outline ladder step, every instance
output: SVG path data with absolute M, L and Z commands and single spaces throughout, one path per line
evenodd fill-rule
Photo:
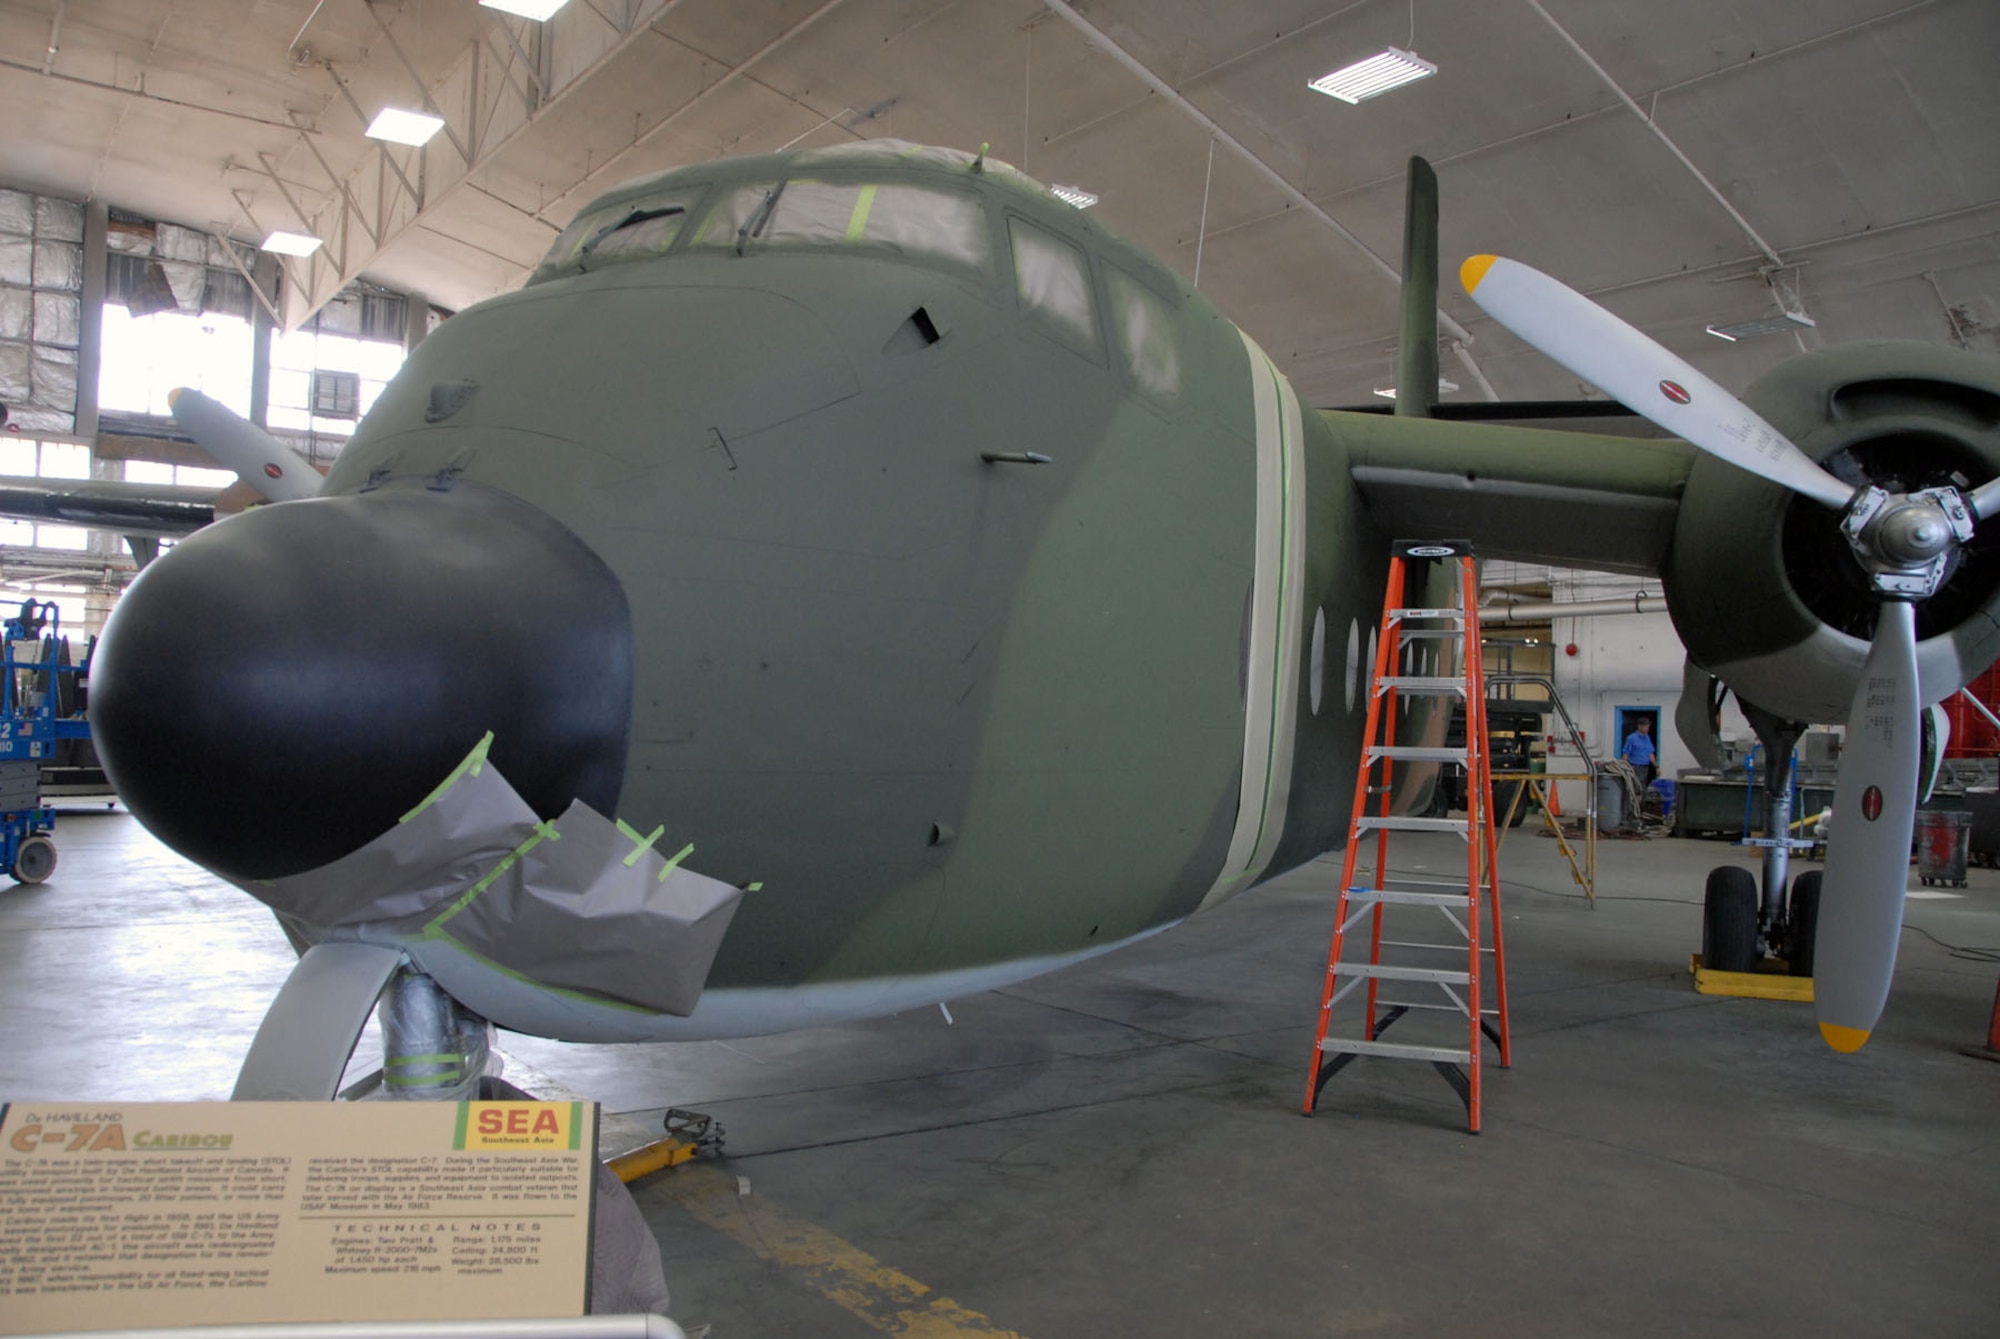
M 1378 694 L 1384 687 L 1395 687 L 1399 692 L 1414 693 L 1464 693 L 1466 681 L 1461 677 L 1421 676 L 1383 676 L 1375 681 Z
M 1462 893 L 1434 893 L 1366 888 L 1351 888 L 1346 891 L 1350 901 L 1375 902 L 1405 905 L 1420 905 L 1464 908 L 1469 905 L 1469 897 Z
M 1384 758 L 1413 761 L 1468 762 L 1468 750 L 1464 747 L 1380 745 L 1368 747 L 1369 761 Z
M 1341 976 L 1424 982 L 1436 984 L 1470 984 L 1469 971 L 1461 970 L 1423 968 L 1386 964 L 1341 961 L 1333 965 L 1335 974 Z
M 1468 1049 L 1409 1045 L 1328 1037 L 1321 1041 L 1320 1048 L 1323 1053 L 1336 1053 L 1438 1062 L 1469 1063 L 1470 1053 Z
M 1455 877 L 1430 877 L 1412 874 L 1400 874 L 1392 871 L 1389 876 L 1390 884 L 1382 885 L 1400 891 L 1412 891 L 1418 888 L 1434 888 L 1458 891 L 1466 888 L 1466 878 L 1462 875 Z M 1372 871 L 1360 871 L 1372 875 Z
M 1388 611 L 1390 616 L 1397 619 L 1418 618 L 1448 618 L 1462 621 L 1464 617 L 1464 610 L 1454 607 L 1434 607 L 1424 608 L 1414 607 L 1408 608 L 1392 609 Z
M 1463 818 L 1434 818 L 1391 816 L 1364 816 L 1355 822 L 1355 834 L 1373 830 L 1450 832 L 1462 835 L 1468 831 L 1468 820 Z

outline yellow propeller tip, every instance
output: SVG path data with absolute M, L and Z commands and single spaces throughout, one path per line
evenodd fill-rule
M 170 409 L 174 406 L 180 396 L 186 388 L 182 387 L 177 387 L 169 391 L 168 397 Z
M 1483 254 L 1470 257 L 1462 264 L 1460 272 L 1461 283 L 1468 294 L 1473 293 L 1492 266 L 1499 258 L 1495 255 Z
M 1819 1028 L 1827 1044 L 1834 1050 L 1841 1053 L 1852 1053 L 1859 1050 L 1868 1040 L 1871 1034 L 1870 1030 L 1841 1026 L 1821 1021 Z

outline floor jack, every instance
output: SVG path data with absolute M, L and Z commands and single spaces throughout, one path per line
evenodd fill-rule
M 692 1160 L 705 1150 L 720 1156 L 724 1142 L 724 1128 L 709 1115 L 680 1109 L 668 1109 L 664 1119 L 665 1136 L 655 1142 L 608 1160 L 606 1165 L 626 1184 Z

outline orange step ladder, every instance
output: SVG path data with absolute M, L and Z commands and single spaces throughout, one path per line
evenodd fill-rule
M 1480 1131 L 1483 1038 L 1497 1045 L 1501 1067 L 1511 1063 L 1484 682 L 1478 622 L 1476 563 L 1469 543 L 1399 541 L 1393 548 L 1331 945 L 1303 1111 L 1311 1116 L 1329 1079 L 1359 1056 L 1425 1061 L 1435 1065 L 1464 1099 L 1471 1133 Z M 1467 813 L 1462 817 L 1411 817 L 1391 813 L 1398 766 L 1459 762 L 1465 769 Z M 1451 832 L 1465 841 L 1466 872 L 1462 879 L 1395 872 L 1389 864 L 1390 834 L 1398 832 Z M 1399 702 L 1412 697 L 1462 698 L 1466 726 L 1463 745 L 1395 743 Z M 1433 562 L 1456 566 L 1455 603 L 1439 607 L 1404 607 L 1412 566 Z M 1394 908 L 1400 925 L 1419 911 L 1437 913 L 1448 928 L 1444 941 L 1385 937 L 1385 911 Z M 1427 1036 L 1416 1022 L 1406 1024 L 1399 1043 L 1379 1040 L 1392 1023 L 1429 1012 L 1446 1015 L 1444 1035 Z M 1363 838 L 1372 834 L 1373 866 L 1365 883 L 1356 878 Z M 1365 917 L 1369 925 L 1350 961 L 1349 938 Z M 1394 994 L 1424 997 L 1384 999 L 1384 985 Z M 1359 1009 L 1338 1008 L 1358 996 Z M 1483 1003 L 1489 980 L 1493 1003 Z

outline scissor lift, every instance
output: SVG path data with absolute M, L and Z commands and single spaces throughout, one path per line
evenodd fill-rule
M 4 646 L 0 666 L 0 865 L 17 883 L 40 884 L 56 870 L 57 851 L 52 835 L 56 811 L 42 805 L 41 772 L 56 755 L 59 741 L 90 738 L 90 726 L 82 710 L 90 654 L 79 664 L 69 664 L 68 644 L 59 634 L 59 613 L 53 604 L 30 599 L 4 623 Z

